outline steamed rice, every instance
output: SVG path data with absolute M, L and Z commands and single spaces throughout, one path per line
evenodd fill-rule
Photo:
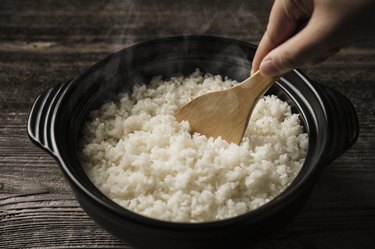
M 105 103 L 100 109 L 91 112 L 91 118 L 84 128 L 82 142 L 81 161 L 85 171 L 95 186 L 116 203 L 137 213 L 158 219 L 179 222 L 199 222 L 224 219 L 242 214 L 260 207 L 275 197 L 288 186 L 300 170 L 305 158 L 309 139 L 301 126 L 298 114 L 292 114 L 290 106 L 275 96 L 264 96 L 256 106 L 243 139 L 239 145 L 229 143 L 219 138 L 215 139 L 206 137 L 197 133 L 190 135 L 188 121 L 179 123 L 175 120 L 174 113 L 181 106 L 195 97 L 209 91 L 225 89 L 238 83 L 232 80 L 196 71 L 187 77 L 177 76 L 165 81 L 156 76 L 149 85 L 136 85 L 131 93 L 120 93 L 118 101 Z

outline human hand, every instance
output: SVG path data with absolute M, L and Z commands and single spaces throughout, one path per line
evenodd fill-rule
M 338 52 L 342 47 L 347 45 L 357 37 L 373 30 L 373 21 L 375 21 L 375 0 L 275 0 L 274 4 L 272 8 L 266 32 L 261 40 L 252 63 L 252 74 L 259 69 L 263 75 L 270 76 L 279 76 L 295 68 L 308 64 L 314 64 L 323 61 L 330 56 Z

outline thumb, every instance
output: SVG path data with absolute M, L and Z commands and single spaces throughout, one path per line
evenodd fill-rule
M 317 58 L 321 58 L 336 46 L 334 39 L 332 39 L 333 33 L 331 27 L 322 21 L 324 19 L 316 17 L 312 17 L 306 26 L 301 31 L 272 50 L 265 56 L 260 65 L 260 70 L 263 75 L 272 77 L 279 76 L 297 67 L 299 67 Z

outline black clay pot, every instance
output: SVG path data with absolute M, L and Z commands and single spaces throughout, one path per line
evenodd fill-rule
M 89 111 L 100 106 L 104 100 L 115 97 L 119 91 L 130 90 L 134 84 L 148 81 L 152 76 L 161 75 L 168 77 L 176 73 L 188 74 L 199 68 L 204 72 L 227 76 L 240 82 L 249 75 L 252 60 L 256 47 L 247 43 L 224 38 L 201 36 L 186 36 L 161 39 L 142 43 L 122 50 L 102 60 L 75 79 L 48 90 L 37 98 L 31 111 L 28 122 L 28 133 L 32 141 L 55 157 L 82 207 L 94 220 L 111 233 L 138 248 L 172 249 L 195 248 L 251 248 L 251 243 L 260 239 L 286 223 L 295 215 L 307 198 L 322 169 L 333 160 L 353 145 L 358 135 L 358 124 L 355 111 L 349 100 L 336 91 L 312 82 L 299 71 L 294 70 L 278 80 L 268 93 L 277 95 L 293 107 L 293 111 L 301 114 L 301 118 L 309 137 L 309 145 L 308 154 L 302 170 L 289 187 L 274 199 L 262 207 L 240 216 L 220 221 L 194 224 L 165 222 L 138 215 L 119 206 L 107 198 L 95 188 L 83 171 L 78 159 L 78 141 L 83 123 L 86 121 Z

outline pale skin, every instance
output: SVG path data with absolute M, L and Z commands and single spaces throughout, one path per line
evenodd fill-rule
M 252 74 L 259 69 L 263 75 L 273 77 L 279 76 L 295 68 L 303 66 L 307 64 L 315 64 L 323 61 L 356 39 L 369 33 L 374 32 L 375 10 L 375 0 L 275 0 L 270 15 L 266 31 L 261 40 L 252 64 Z

